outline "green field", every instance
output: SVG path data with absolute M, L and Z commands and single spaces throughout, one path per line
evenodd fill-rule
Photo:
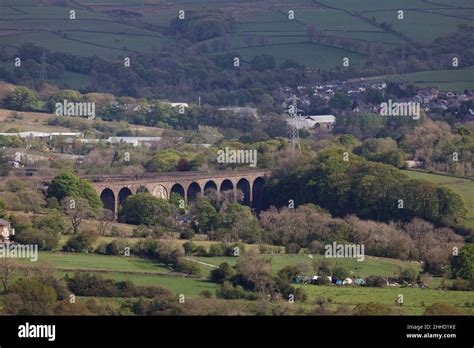
M 465 220 L 465 223 L 467 226 L 474 227 L 474 181 L 466 179 L 457 178 L 448 176 L 439 175 L 421 172 L 404 170 L 403 172 L 412 178 L 417 179 L 422 179 L 438 184 L 446 186 L 450 188 L 461 196 L 465 203 L 468 213 Z
M 75 253 L 43 252 L 39 252 L 38 263 L 44 262 L 52 265 L 53 267 L 64 270 L 84 270 L 105 271 L 139 272 L 160 273 L 169 273 L 170 271 L 166 266 L 160 265 L 147 260 L 131 257 L 110 256 L 94 254 Z M 34 263 L 26 259 L 19 259 L 25 265 L 30 265 L 34 266 Z
M 67 273 L 70 277 L 77 271 L 92 271 L 96 274 L 100 274 L 105 278 L 119 281 L 128 280 L 137 285 L 146 286 L 157 286 L 165 288 L 177 295 L 182 293 L 188 298 L 196 298 L 203 291 L 210 291 L 213 295 L 219 286 L 206 280 L 207 275 L 214 267 L 202 264 L 217 265 L 225 261 L 234 266 L 237 261 L 238 257 L 193 257 L 188 259 L 201 262 L 202 277 L 187 277 L 173 273 L 164 266 L 155 264 L 148 260 L 134 258 L 88 254 L 40 252 L 39 262 L 46 262 L 56 268 L 56 274 L 60 277 L 64 277 Z M 315 308 L 315 300 L 320 297 L 330 298 L 330 309 L 335 309 L 342 304 L 354 307 L 357 303 L 376 302 L 393 305 L 399 294 L 404 295 L 404 304 L 402 308 L 406 314 L 419 315 L 433 302 L 445 302 L 461 308 L 469 315 L 474 314 L 474 299 L 472 292 L 460 291 L 445 291 L 436 289 L 404 288 L 374 288 L 354 286 L 333 286 L 297 285 L 304 287 L 309 299 L 300 305 L 308 311 Z M 406 266 L 419 267 L 418 263 L 403 262 L 398 260 L 371 257 L 367 257 L 362 263 L 352 259 L 328 259 L 334 265 L 340 265 L 345 267 L 356 275 L 364 277 L 370 275 L 392 276 L 397 274 L 397 266 Z M 268 257 L 271 261 L 273 271 L 275 272 L 288 265 L 295 265 L 302 262 L 323 259 L 322 255 L 314 256 L 312 260 L 308 255 L 273 255 Z M 439 287 L 439 279 L 432 279 L 431 288 Z M 21 260 L 24 265 L 31 264 L 28 260 Z
M 123 281 L 127 280 L 132 281 L 135 285 L 144 286 L 156 286 L 165 288 L 171 291 L 175 294 L 183 294 L 188 298 L 196 297 L 203 291 L 207 290 L 214 294 L 215 290 L 217 289 L 218 285 L 202 279 L 179 277 L 152 275 L 144 275 L 128 274 L 116 272 L 100 273 L 105 279 L 112 279 L 118 281 Z M 57 272 L 58 276 L 63 277 L 67 274 L 72 277 L 74 273 L 70 272 Z
M 286 266 L 295 265 L 302 262 L 312 264 L 312 262 L 324 259 L 328 260 L 333 266 L 341 266 L 347 268 L 348 271 L 352 271 L 354 276 L 358 276 L 365 277 L 370 275 L 393 276 L 397 274 L 398 266 L 406 267 L 409 266 L 419 268 L 419 264 L 410 262 L 366 256 L 363 262 L 355 259 L 349 259 L 345 258 L 337 259 L 326 258 L 322 255 L 312 255 L 312 259 L 307 255 L 299 254 L 301 255 L 278 255 L 266 256 L 271 262 L 273 272 L 277 272 Z M 231 265 L 236 265 L 238 257 L 194 257 L 191 258 L 203 263 L 218 266 L 224 261 Z M 202 273 L 209 273 L 214 267 L 201 264 Z
M 474 67 L 464 68 L 461 67 L 460 69 L 444 70 L 428 71 L 412 73 L 408 73 L 402 76 L 400 75 L 389 75 L 383 78 L 385 80 L 392 81 L 407 82 L 412 83 L 422 88 L 438 87 L 441 90 L 462 92 L 466 89 L 472 89 L 474 82 Z
M 422 315 L 426 308 L 434 302 L 441 302 L 450 304 L 460 308 L 468 315 L 474 315 L 474 297 L 472 291 L 447 291 L 416 288 L 381 288 L 359 287 L 327 286 L 309 285 L 302 285 L 308 296 L 307 303 L 314 303 L 316 298 L 324 297 L 331 299 L 330 308 L 334 309 L 338 306 L 343 304 L 353 307 L 358 304 L 372 302 L 383 303 L 389 305 L 395 305 L 398 295 L 403 295 L 403 304 L 401 308 L 406 314 L 415 315 Z
M 170 37 L 164 38 L 169 22 L 177 16 L 179 10 L 222 10 L 236 19 L 229 36 L 232 45 L 227 51 L 239 53 L 247 60 L 259 54 L 265 53 L 274 55 L 278 63 L 288 59 L 296 59 L 308 66 L 329 69 L 339 66 L 344 57 L 349 57 L 355 67 L 366 60 L 363 54 L 344 50 L 336 43 L 327 46 L 311 44 L 306 35 L 307 25 L 313 25 L 324 35 L 330 35 L 363 43 L 370 42 L 390 47 L 400 45 L 403 40 L 398 36 L 370 22 L 371 17 L 379 23 L 390 23 L 396 31 L 403 33 L 414 41 L 428 42 L 440 35 L 455 31 L 457 25 L 472 22 L 474 11 L 469 1 L 458 0 L 454 3 L 446 0 L 435 4 L 420 0 L 365 0 L 355 2 L 351 0 L 321 0 L 317 2 L 305 0 L 296 0 L 288 4 L 260 1 L 210 2 L 201 0 L 189 1 L 160 2 L 133 0 L 87 0 L 83 2 L 86 6 L 76 7 L 76 20 L 68 20 L 69 8 L 48 3 L 28 0 L 22 1 L 4 0 L 0 17 L 0 45 L 17 47 L 24 43 L 33 42 L 51 49 L 81 55 L 99 55 L 109 57 L 120 57 L 129 52 L 151 53 L 155 49 L 161 49 L 172 42 Z M 114 15 L 113 11 L 124 9 L 136 13 L 136 18 L 123 18 Z M 261 44 L 245 42 L 247 36 L 263 37 L 269 43 Z M 405 20 L 397 20 L 397 10 L 405 10 Z M 295 11 L 295 20 L 288 19 L 288 9 Z

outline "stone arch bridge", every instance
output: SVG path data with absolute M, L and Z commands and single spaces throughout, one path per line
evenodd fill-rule
M 271 173 L 263 170 L 253 170 L 251 171 L 223 171 L 207 173 L 201 172 L 175 172 L 127 176 L 91 176 L 83 177 L 90 181 L 100 196 L 105 208 L 110 210 L 115 214 L 128 196 L 140 192 L 148 192 L 154 196 L 169 200 L 171 193 L 176 193 L 188 201 L 192 201 L 199 195 L 206 195 L 214 190 L 219 194 L 225 191 L 231 191 L 236 198 L 237 189 L 242 192 L 242 203 L 259 211 L 263 208 L 264 202 L 265 188 Z

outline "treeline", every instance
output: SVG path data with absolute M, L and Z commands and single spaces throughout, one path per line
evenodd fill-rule
M 374 45 L 369 48 L 369 56 L 364 66 L 359 68 L 341 69 L 337 69 L 325 73 L 326 78 L 331 79 L 347 79 L 359 76 L 372 76 L 398 74 L 402 71 L 411 72 L 434 70 L 457 69 L 453 64 L 453 58 L 457 58 L 459 63 L 459 67 L 468 67 L 474 65 L 474 48 L 470 45 L 465 43 L 474 41 L 474 26 L 463 24 L 457 26 L 457 31 L 437 38 L 433 42 L 429 43 L 404 44 L 404 48 L 400 47 L 392 50 L 385 50 L 381 45 Z
M 24 67 L 11 70 L 0 68 L 0 78 L 10 83 L 27 86 L 31 88 L 40 89 L 43 83 L 38 78 L 40 60 L 43 52 L 47 52 L 48 62 L 48 74 L 54 64 L 68 71 L 88 75 L 90 82 L 88 86 L 83 92 L 95 92 L 110 93 L 117 96 L 129 96 L 139 98 L 156 98 L 178 100 L 182 102 L 196 102 L 200 96 L 202 102 L 211 105 L 255 105 L 263 108 L 268 107 L 266 100 L 272 101 L 272 91 L 284 86 L 297 86 L 307 80 L 303 66 L 295 62 L 287 61 L 276 67 L 272 57 L 263 56 L 246 63 L 238 54 L 221 53 L 216 56 L 212 54 L 199 54 L 183 42 L 177 41 L 177 44 L 153 56 L 144 56 L 132 57 L 131 67 L 125 67 L 123 61 L 106 59 L 101 57 L 80 57 L 65 53 L 50 52 L 46 49 L 33 44 L 23 45 L 11 56 L 4 57 L 5 60 L 21 56 Z M 234 57 L 240 57 L 240 67 L 233 67 Z M 51 76 L 62 77 L 59 73 Z
M 465 205 L 460 196 L 447 187 L 438 186 L 423 180 L 417 180 L 411 179 L 393 167 L 388 165 L 370 162 L 341 148 L 330 148 L 321 151 L 314 162 L 309 167 L 299 171 L 296 167 L 292 172 L 275 177 L 272 181 L 269 191 L 270 203 L 277 206 L 288 205 L 288 200 L 292 199 L 299 204 L 314 203 L 330 211 L 332 215 L 341 216 L 356 214 L 362 218 L 383 221 L 397 220 L 402 221 L 409 221 L 416 217 L 421 218 L 439 225 L 450 226 L 457 226 L 467 212 Z
M 56 113 L 55 103 L 72 102 L 96 102 L 96 117 L 102 119 L 92 122 L 87 122 L 79 117 L 72 117 L 54 116 L 47 123 L 51 125 L 67 127 L 90 133 L 94 130 L 107 134 L 126 136 L 132 135 L 132 131 L 127 123 L 148 126 L 170 128 L 177 130 L 199 131 L 200 127 L 211 127 L 216 128 L 226 136 L 232 138 L 240 138 L 245 142 L 266 140 L 273 137 L 286 136 L 287 126 L 284 117 L 274 112 L 273 99 L 260 90 L 249 89 L 244 92 L 259 100 L 261 109 L 268 114 L 259 119 L 250 113 L 225 111 L 209 105 L 198 106 L 193 104 L 182 113 L 178 108 L 174 108 L 156 100 L 149 100 L 129 98 L 114 98 L 102 100 L 97 98 L 92 94 L 84 94 L 71 90 L 63 90 L 52 92 L 47 96 L 39 94 L 30 88 L 19 86 L 0 100 L 0 107 L 18 111 L 35 111 Z M 117 123 L 107 123 L 102 121 L 116 121 Z
M 338 115 L 334 129 L 335 134 L 342 134 L 340 139 L 347 145 L 353 145 L 354 152 L 370 160 L 391 164 L 399 168 L 403 167 L 405 159 L 420 161 L 422 169 L 450 173 L 461 176 L 472 176 L 474 172 L 474 123 L 470 122 L 463 124 L 456 123 L 452 126 L 442 121 L 434 121 L 423 114 L 419 121 L 408 117 L 386 117 L 370 113 L 361 113 L 356 115 L 343 114 Z M 360 143 L 346 134 L 350 134 L 364 142 Z
M 458 58 L 461 68 L 474 65 L 473 48 L 466 43 L 474 41 L 474 26 L 460 25 L 456 32 L 438 38 L 429 44 L 405 45 L 404 55 L 401 47 L 391 50 L 385 50 L 382 45 L 370 44 L 367 48 L 369 55 L 364 66 L 360 68 L 335 68 L 330 71 L 313 71 L 309 73 L 303 64 L 290 59 L 277 66 L 275 57 L 267 54 L 258 55 L 246 62 L 238 53 L 227 53 L 231 48 L 229 28 L 233 20 L 221 12 L 207 12 L 187 13 L 185 19 L 173 19 L 168 32 L 175 40 L 174 44 L 153 55 L 132 55 L 131 67 L 125 67 L 123 61 L 94 57 L 81 57 L 66 53 L 50 52 L 46 49 L 32 44 L 22 45 L 15 54 L 0 53 L 1 59 L 5 61 L 21 56 L 23 67 L 12 70 L 0 68 L 0 78 L 6 81 L 39 89 L 43 82 L 38 80 L 42 52 L 47 52 L 47 69 L 49 77 L 60 78 L 67 71 L 88 75 L 91 82 L 83 92 L 101 92 L 115 95 L 145 98 L 153 97 L 174 99 L 185 102 L 196 102 L 200 96 L 203 103 L 214 105 L 254 105 L 264 109 L 275 109 L 282 101 L 281 88 L 288 87 L 308 86 L 315 81 L 353 78 L 357 76 L 370 76 L 401 73 L 403 65 L 404 72 L 447 69 L 453 69 L 453 58 Z M 233 66 L 235 57 L 240 58 L 240 67 Z M 345 39 L 344 45 L 354 48 L 351 40 Z

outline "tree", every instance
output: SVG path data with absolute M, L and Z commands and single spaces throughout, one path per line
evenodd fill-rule
M 73 229 L 73 233 L 76 234 L 79 232 L 79 227 L 83 220 L 96 217 L 96 213 L 90 205 L 88 200 L 80 197 L 76 198 L 69 197 L 65 197 L 61 204 L 62 209 L 64 213 L 69 219 L 71 223 Z
M 102 214 L 100 214 L 99 227 L 99 235 L 106 235 L 107 231 L 109 227 L 115 220 L 115 215 L 111 210 L 107 209 L 102 209 Z
M 37 315 L 52 315 L 56 304 L 57 295 L 55 291 L 52 287 L 46 285 L 36 278 L 26 278 L 19 280 L 11 286 L 7 295 L 5 296 L 4 309 L 6 313 L 14 315 L 24 315 L 28 316 Z
M 11 168 L 10 163 L 9 165 L 8 160 L 4 155 L 4 151 L 2 150 L 0 150 L 0 176 L 8 176 L 10 172 Z M 1 135 L 0 137 L 0 146 L 1 144 Z
M 234 285 L 240 285 L 249 290 L 264 293 L 274 293 L 276 289 L 275 282 L 272 276 L 270 260 L 263 257 L 254 252 L 248 252 L 239 258 L 236 267 L 237 274 L 233 278 Z
M 235 270 L 226 262 L 222 262 L 217 269 L 212 270 L 209 276 L 209 280 L 212 282 L 223 284 L 225 281 L 229 281 L 235 273 Z
M 138 225 L 142 224 L 148 226 L 153 226 L 161 224 L 171 215 L 171 208 L 168 201 L 160 198 L 155 197 L 147 192 L 143 193 L 138 193 L 134 195 L 128 196 L 123 205 L 120 218 L 124 222 Z
M 93 243 L 95 239 L 95 235 L 91 233 L 81 233 L 70 237 L 64 246 L 63 246 L 62 250 L 66 252 L 74 252 L 78 253 L 87 252 L 91 252 L 93 249 Z
M 71 172 L 63 172 L 54 178 L 48 188 L 47 193 L 48 198 L 55 197 L 58 201 L 62 201 L 66 197 L 87 199 L 91 208 L 97 212 L 101 209 L 103 205 L 99 196 L 90 182 L 79 178 Z
M 0 277 L 3 287 L 5 294 L 8 290 L 8 285 L 9 281 L 15 273 L 19 266 L 10 259 L 5 259 L 0 262 Z
M 349 271 L 345 268 L 341 266 L 337 266 L 333 268 L 332 274 L 333 276 L 339 279 L 344 279 L 350 276 Z
M 0 198 L 0 218 L 4 218 L 6 214 L 6 203 L 2 200 Z
M 217 228 L 220 221 L 220 217 L 215 208 L 211 203 L 208 198 L 204 197 L 198 197 L 195 201 L 193 209 L 194 213 L 195 212 L 198 223 L 198 227 L 200 231 L 204 232 L 208 232 L 213 230 Z
M 38 98 L 36 92 L 26 87 L 21 86 L 15 88 L 15 90 L 6 96 L 3 101 L 3 106 L 9 109 L 21 111 L 29 111 L 37 109 Z
M 452 256 L 451 266 L 452 268 L 452 273 L 453 277 L 457 277 L 462 278 L 468 280 L 474 279 L 474 243 L 470 243 L 463 246 L 460 250 L 458 256 Z
M 271 55 L 265 54 L 261 54 L 263 55 L 258 55 L 253 58 L 250 62 L 252 69 L 255 70 L 262 71 L 267 70 L 274 69 L 276 64 L 275 61 L 275 57 Z
M 335 109 L 339 110 L 343 110 L 348 109 L 351 105 L 351 99 L 344 93 L 336 93 L 331 99 L 329 102 L 329 106 Z
M 254 243 L 260 241 L 260 228 L 257 220 L 249 207 L 236 203 L 231 203 L 226 209 L 224 213 L 223 223 L 226 227 L 230 229 L 233 235 L 247 243 Z
M 192 242 L 188 241 L 183 244 L 183 247 L 185 255 L 188 256 L 192 255 L 195 251 L 197 246 Z

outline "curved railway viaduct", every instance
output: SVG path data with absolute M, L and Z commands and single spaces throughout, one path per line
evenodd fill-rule
M 90 181 L 100 196 L 105 208 L 117 214 L 119 208 L 128 196 L 140 192 L 148 192 L 156 197 L 169 199 L 172 192 L 176 193 L 191 202 L 199 195 L 207 195 L 212 189 L 220 193 L 224 191 L 232 191 L 235 197 L 237 190 L 242 191 L 243 195 L 242 203 L 259 210 L 263 208 L 265 188 L 271 173 L 264 170 L 252 170 L 250 171 L 223 171 L 207 173 L 201 172 L 175 172 L 128 176 L 87 176 L 83 178 Z

